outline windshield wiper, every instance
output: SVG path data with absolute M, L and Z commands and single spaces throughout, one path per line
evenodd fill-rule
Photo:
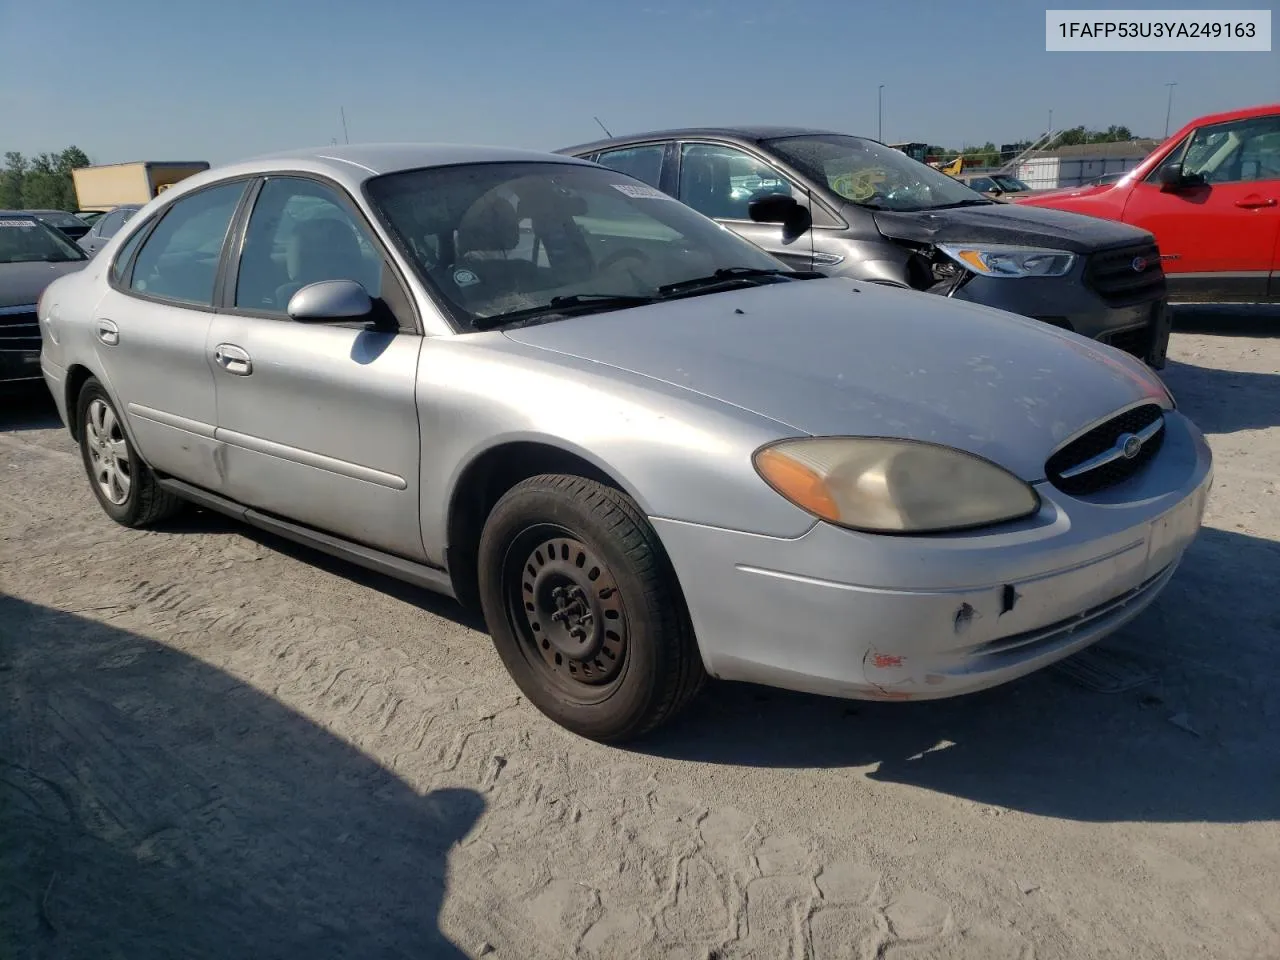
M 545 317 L 579 315 L 592 312 L 602 312 L 653 303 L 658 299 L 652 296 L 593 293 L 583 293 L 554 297 L 546 304 L 525 309 L 474 319 L 472 323 L 473 328 L 480 331 L 489 330 L 514 322 Z
M 799 271 L 771 268 L 730 267 L 717 270 L 710 275 L 663 285 L 657 288 L 659 294 L 663 296 L 685 293 L 705 288 L 718 287 L 738 281 L 781 277 L 797 279 L 816 279 L 825 275 L 809 271 Z
M 931 207 L 924 209 L 931 210 L 947 209 L 967 206 L 980 205 L 990 205 L 996 203 L 996 201 L 983 198 L 971 198 L 960 201 Z

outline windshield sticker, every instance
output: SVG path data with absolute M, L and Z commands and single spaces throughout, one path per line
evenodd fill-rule
M 479 282 L 479 278 L 473 271 L 463 268 L 454 271 L 453 276 L 454 283 L 460 287 L 464 287 L 473 285 Z
M 878 185 L 884 181 L 884 172 L 872 169 L 841 174 L 833 178 L 829 182 L 833 190 L 840 195 L 858 202 L 862 202 L 870 199 L 876 194 Z
M 32 228 L 37 227 L 36 221 L 28 219 L 0 219 L 0 227 L 21 228 Z
M 649 186 L 636 184 L 611 184 L 614 188 L 628 197 L 642 199 L 674 199 L 657 189 Z

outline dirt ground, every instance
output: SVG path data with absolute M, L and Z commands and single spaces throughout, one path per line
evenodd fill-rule
M 788 958 L 1280 958 L 1280 341 L 1280 316 L 1182 315 L 1165 374 L 1181 405 L 1210 434 L 1218 465 L 1205 529 L 1162 599 L 1090 661 L 1150 680 L 1122 693 L 1099 693 L 1058 669 L 964 700 L 902 705 L 853 703 L 713 684 L 681 722 L 635 750 L 592 745 L 553 727 L 517 696 L 484 634 L 454 605 L 199 512 L 155 533 L 116 527 L 94 503 L 73 446 L 44 400 L 4 401 L 0 437 L 0 957 L 223 957 Z

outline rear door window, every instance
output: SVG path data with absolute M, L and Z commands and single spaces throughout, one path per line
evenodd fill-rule
M 597 163 L 656 187 L 660 185 L 663 160 L 666 150 L 666 144 L 648 144 L 604 152 L 598 155 Z
M 129 288 L 138 294 L 202 306 L 212 306 L 218 266 L 229 226 L 245 188 L 245 182 L 232 182 L 210 187 L 185 197 L 173 204 L 137 252 Z

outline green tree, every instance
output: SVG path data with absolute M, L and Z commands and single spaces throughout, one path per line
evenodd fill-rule
M 1127 126 L 1110 125 L 1106 130 L 1090 130 L 1083 126 L 1079 126 L 1061 131 L 1055 136 L 1046 149 L 1055 149 L 1059 147 L 1082 144 L 1120 142 L 1138 139 Z
M 90 165 L 90 159 L 79 147 L 71 146 L 57 153 L 44 153 L 29 159 L 17 152 L 8 152 L 4 155 L 5 165 L 0 172 L 0 207 L 11 208 L 75 210 L 77 206 L 76 197 L 71 171 L 76 168 Z
M 993 143 L 989 141 L 981 146 L 967 147 L 961 152 L 966 167 L 988 167 L 998 164 L 1000 156 L 999 148 Z
M 22 207 L 24 182 L 29 166 L 27 160 L 20 152 L 10 151 L 4 154 L 4 166 L 0 173 L 0 209 L 13 209 Z

